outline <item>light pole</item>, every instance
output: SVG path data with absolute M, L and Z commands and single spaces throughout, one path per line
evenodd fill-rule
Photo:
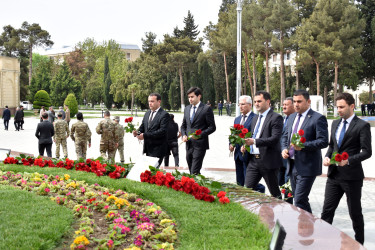
M 241 91 L 241 58 L 241 29 L 242 17 L 241 19 L 242 6 L 243 0 L 237 0 L 237 65 L 236 84 L 236 104 L 238 104 Z M 238 105 L 236 105 L 236 116 L 240 116 L 240 110 Z

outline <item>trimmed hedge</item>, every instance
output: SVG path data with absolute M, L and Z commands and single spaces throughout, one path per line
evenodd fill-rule
M 43 106 L 47 107 L 46 108 L 47 111 L 48 109 L 48 107 L 51 106 L 51 100 L 49 94 L 44 90 L 40 90 L 35 94 L 34 98 L 33 107 L 35 109 L 39 109 Z
M 74 94 L 73 93 L 69 93 L 64 102 L 64 105 L 68 105 L 70 112 L 70 117 L 73 118 L 78 112 L 78 103 L 76 98 Z

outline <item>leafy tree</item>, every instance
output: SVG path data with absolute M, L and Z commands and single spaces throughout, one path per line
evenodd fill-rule
M 156 40 L 157 35 L 154 33 L 150 32 L 146 32 L 145 35 L 145 39 L 142 38 L 142 48 L 143 52 L 147 54 L 151 52 L 153 47 L 157 44 L 155 40 Z
M 107 109 L 111 109 L 113 101 L 113 96 L 114 95 L 110 94 L 110 90 L 112 83 L 112 82 L 109 69 L 108 56 L 105 57 L 104 72 L 104 103 Z
M 51 92 L 51 94 L 52 102 L 54 106 L 58 106 L 62 105 L 62 104 L 69 93 L 76 93 L 78 101 L 81 101 L 81 97 L 82 87 L 81 83 L 72 76 L 68 66 L 66 62 L 64 61 L 60 68 L 60 69 L 56 76 L 52 79 L 50 88 Z
M 34 98 L 33 107 L 35 109 L 39 109 L 43 106 L 47 107 L 51 106 L 51 100 L 49 94 L 44 90 L 40 90 L 35 94 Z
M 52 77 L 52 73 L 51 75 L 53 61 L 48 58 L 47 57 L 47 61 L 43 59 L 43 60 L 39 61 L 34 68 L 34 75 L 32 79 L 31 85 L 28 87 L 29 91 L 28 98 L 31 102 L 33 102 L 35 93 L 40 90 L 44 90 L 48 93 L 52 92 L 51 91 L 50 88 Z M 38 60 L 34 60 L 35 63 Z
M 82 84 L 82 77 L 85 71 L 87 66 L 87 62 L 85 61 L 85 57 L 81 49 L 74 48 L 76 49 L 64 57 L 64 59 L 68 65 L 72 73 L 72 75 L 75 79 L 80 81 Z
M 68 94 L 66 98 L 65 97 L 64 105 L 68 105 L 70 112 L 70 117 L 73 118 L 78 112 L 78 103 L 76 98 L 74 94 L 73 93 L 69 93 L 71 94 Z
M 29 54 L 29 85 L 31 84 L 32 74 L 32 52 L 34 47 L 45 46 L 49 47 L 53 45 L 54 44 L 51 39 L 50 41 L 50 36 L 48 32 L 47 31 L 42 29 L 39 24 L 35 23 L 31 24 L 31 25 L 27 22 L 26 21 L 22 23 L 21 29 L 21 33 L 22 37 L 25 41 L 27 43 Z

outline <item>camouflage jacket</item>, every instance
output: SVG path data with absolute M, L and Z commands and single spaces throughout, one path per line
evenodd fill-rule
M 124 128 L 121 124 L 117 123 L 115 123 L 116 127 L 116 133 L 118 137 L 118 142 L 119 144 L 123 144 L 124 140 L 124 132 L 125 134 Z
M 54 127 L 55 133 L 53 137 L 54 141 L 56 139 L 66 139 L 70 134 L 68 124 L 66 121 L 58 119 L 54 124 Z
M 65 111 L 65 121 L 69 122 L 70 120 L 70 111 L 68 107 Z
M 89 128 L 88 124 L 82 121 L 78 120 L 77 122 L 72 125 L 71 132 L 71 137 L 73 141 L 88 141 L 90 144 L 91 142 L 91 132 Z
M 96 132 L 99 134 L 101 134 L 101 142 L 112 141 L 114 141 L 116 144 L 118 141 L 118 135 L 116 132 L 116 126 L 114 122 L 109 118 L 103 119 L 105 120 L 100 121 L 96 128 Z

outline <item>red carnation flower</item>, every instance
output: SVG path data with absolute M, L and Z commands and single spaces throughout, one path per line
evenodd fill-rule
M 347 152 L 344 152 L 340 155 L 342 156 L 342 160 L 348 160 L 349 156 Z
M 301 143 L 305 143 L 306 142 L 306 138 L 305 137 L 301 137 L 300 140 Z
M 128 122 L 132 122 L 133 121 L 133 117 L 129 117 L 128 120 Z
M 292 193 L 288 193 L 287 197 L 288 195 L 288 197 L 292 197 Z
M 241 130 L 245 127 L 243 125 L 239 125 L 239 130 Z
M 222 191 L 220 191 L 217 195 L 218 198 L 221 198 L 226 196 L 226 192 Z
M 283 194 L 285 194 L 286 190 L 284 189 L 282 189 L 281 192 Z
M 242 131 L 243 135 L 244 134 L 248 133 L 248 129 L 247 128 L 243 128 Z
M 299 135 L 302 136 L 304 135 L 304 130 L 300 129 L 298 132 Z
M 240 138 L 244 138 L 246 134 L 244 133 L 240 133 L 239 136 Z
M 229 203 L 230 201 L 228 197 L 223 197 L 219 199 L 219 202 L 223 204 Z
M 195 131 L 195 133 L 197 136 L 201 135 L 202 131 L 203 130 L 199 129 Z
M 128 123 L 129 122 L 128 118 L 125 118 L 125 123 Z
M 335 157 L 335 161 L 340 162 L 341 162 L 343 158 L 342 157 L 340 154 L 336 154 Z

